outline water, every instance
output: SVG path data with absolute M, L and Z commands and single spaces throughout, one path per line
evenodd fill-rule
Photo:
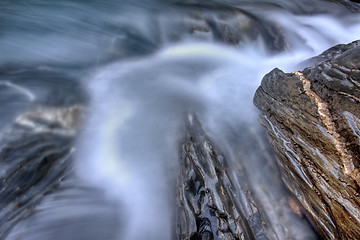
M 55 3 L 40 0 L 36 1 L 11 2 L 3 1 L 0 5 L 0 70 L 0 85 L 3 99 L 3 125 L 10 124 L 21 112 L 38 106 L 67 107 L 76 104 L 85 105 L 85 117 L 75 145 L 76 151 L 74 155 L 75 169 L 70 179 L 65 181 L 54 195 L 46 196 L 31 216 L 16 226 L 7 239 L 126 239 L 174 239 L 174 204 L 176 196 L 176 179 L 178 171 L 179 145 L 182 141 L 184 120 L 191 113 L 196 113 L 204 128 L 228 156 L 230 164 L 236 164 L 238 150 L 246 146 L 256 160 L 258 146 L 248 146 L 243 128 L 255 134 L 261 131 L 252 99 L 256 89 L 260 84 L 262 76 L 276 67 L 288 72 L 298 70 L 298 64 L 338 43 L 347 43 L 357 39 L 360 34 L 360 14 L 353 13 L 360 7 L 346 2 L 347 6 L 327 1 L 299 1 L 295 3 L 287 1 L 154 1 L 87 1 L 59 1 Z M 257 180 L 261 171 L 255 162 L 245 163 L 248 172 L 257 171 L 251 179 Z

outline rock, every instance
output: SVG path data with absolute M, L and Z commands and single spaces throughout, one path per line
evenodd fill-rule
M 277 182 L 278 174 L 278 169 L 272 165 L 272 161 L 267 156 L 274 156 L 257 142 L 256 137 L 250 138 L 251 134 L 244 127 L 243 135 L 248 141 L 249 146 L 240 147 L 239 153 L 233 153 L 241 156 L 235 163 L 231 162 L 226 154 L 221 151 L 206 134 L 195 116 L 191 114 L 186 122 L 185 131 L 186 135 L 181 150 L 180 172 L 178 180 L 177 195 L 177 239 L 306 239 L 312 239 L 316 238 L 309 226 L 301 218 L 301 210 L 297 201 L 291 198 L 287 193 L 280 190 L 282 185 Z M 263 155 L 259 156 L 253 151 L 245 152 L 255 146 L 261 149 Z M 258 165 L 262 166 L 262 174 L 252 173 L 257 170 Z M 260 137 L 256 134 L 252 136 Z
M 261 40 L 265 43 L 267 49 L 272 52 L 280 52 L 289 48 L 288 41 L 283 28 L 273 21 L 265 20 L 263 16 L 259 16 L 238 8 L 221 4 L 210 5 L 204 4 L 197 5 L 178 3 L 174 9 L 164 12 L 159 12 L 155 18 L 153 13 L 144 15 L 146 22 L 151 23 L 151 31 L 145 34 L 143 28 L 135 22 L 130 22 L 120 26 L 106 26 L 107 30 L 114 32 L 115 36 L 109 40 L 109 46 L 104 47 L 107 49 L 105 55 L 101 57 L 102 61 L 111 61 L 122 58 L 150 54 L 165 44 L 173 43 L 190 38 L 190 39 L 221 43 L 235 46 Z
M 292 193 L 294 193 L 321 236 L 325 239 L 358 239 L 360 235 L 360 198 L 359 191 L 360 177 L 359 173 L 360 149 L 360 42 L 358 41 L 345 45 L 339 45 L 332 48 L 307 63 L 314 65 L 305 69 L 301 72 L 285 73 L 278 69 L 274 69 L 263 78 L 261 85 L 257 90 L 254 99 L 254 103 L 261 111 L 260 121 L 265 127 L 268 133 L 270 141 L 278 156 L 278 164 L 281 168 L 283 180 Z
M 7 67 L 0 75 L 8 80 L 0 83 L 6 87 L 5 92 L 13 91 L 17 94 L 3 95 L 4 101 L 11 106 L 19 100 L 24 101 L 20 108 L 7 108 L 6 114 L 16 115 L 6 119 L 1 126 L 0 153 L 0 239 L 5 239 L 15 226 L 32 214 L 34 209 L 47 193 L 57 186 L 64 175 L 68 175 L 72 165 L 71 160 L 74 150 L 74 140 L 79 130 L 84 111 L 83 93 L 79 89 L 81 84 L 72 84 L 72 90 L 69 85 L 77 80 L 50 69 L 23 68 L 13 69 Z M 59 87 L 60 81 L 64 86 Z M 48 101 L 50 97 L 52 101 Z
M 179 239 L 253 239 L 255 238 L 246 215 L 240 207 L 241 203 L 241 195 L 247 202 L 247 212 L 253 216 L 259 218 L 256 222 L 259 228 L 259 232 L 263 232 L 260 215 L 250 208 L 250 204 L 254 202 L 250 194 L 248 197 L 244 192 L 239 192 L 237 199 L 235 192 L 238 186 L 234 186 L 228 174 L 225 170 L 225 165 L 224 156 L 214 148 L 212 144 L 201 128 L 199 122 L 192 115 L 187 124 L 187 138 L 182 150 L 180 177 L 178 184 L 178 198 L 179 202 L 178 221 L 178 231 Z M 265 235 L 263 239 L 267 239 Z
M 118 239 L 119 227 L 124 223 L 119 221 L 119 203 L 109 199 L 104 191 L 93 186 L 77 176 L 73 166 L 74 142 L 81 126 L 84 109 L 83 105 L 77 104 L 67 107 L 40 106 L 18 116 L 12 126 L 5 133 L 0 142 L 0 240 L 29 239 L 87 239 L 97 240 L 108 239 Z
M 33 209 L 46 193 L 54 188 L 69 168 L 70 164 L 70 158 L 73 152 L 72 144 L 74 136 L 75 129 L 67 126 L 63 126 L 59 124 L 61 113 L 57 111 L 58 115 L 54 118 L 50 118 L 53 112 L 47 112 L 43 111 L 33 112 L 29 112 L 21 115 L 11 129 L 7 130 L 0 143 L 0 163 L 1 167 L 0 178 L 0 239 L 4 239 L 14 226 L 21 220 L 30 215 Z M 78 110 L 63 110 L 64 121 L 68 121 L 72 111 L 77 118 Z
M 195 11 L 190 16 L 193 26 L 192 34 L 196 36 L 201 36 L 200 33 L 206 34 L 216 41 L 231 45 L 237 45 L 249 41 L 255 41 L 259 38 L 263 38 L 267 45 L 270 51 L 279 52 L 288 49 L 287 40 L 280 26 L 268 21 L 265 21 L 259 17 L 244 11 L 234 8 L 221 7 L 221 12 L 218 8 L 212 9 L 203 9 Z
M 51 239 L 62 239 L 81 240 L 85 239 L 98 240 L 119 240 L 118 234 L 125 221 L 120 221 L 119 216 L 120 207 L 118 203 L 110 200 L 102 190 L 93 187 L 80 179 L 71 171 L 66 171 L 66 176 L 61 178 L 53 189 L 46 193 L 38 203 L 29 211 L 29 215 L 14 226 L 8 235 L 4 240 L 28 239 L 44 240 Z

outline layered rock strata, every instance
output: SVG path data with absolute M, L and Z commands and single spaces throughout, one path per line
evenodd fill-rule
M 335 46 L 309 62 L 312 66 L 293 73 L 285 73 L 278 69 L 274 69 L 263 78 L 261 85 L 256 92 L 253 103 L 261 110 L 260 120 L 267 130 L 271 143 L 278 156 L 278 163 L 282 171 L 283 180 L 289 189 L 294 193 L 321 235 L 326 239 L 358 239 L 360 235 L 360 198 L 359 191 L 360 177 L 359 173 L 360 149 L 360 41 L 349 44 Z

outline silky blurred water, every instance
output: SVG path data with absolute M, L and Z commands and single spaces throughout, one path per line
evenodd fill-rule
M 9 123 L 21 112 L 33 105 L 50 104 L 56 106 L 77 103 L 81 91 L 86 92 L 86 113 L 81 132 L 77 139 L 74 176 L 58 194 L 60 201 L 55 197 L 46 197 L 32 216 L 16 227 L 8 239 L 94 239 L 172 239 L 174 235 L 174 216 L 175 188 L 179 155 L 179 145 L 183 136 L 183 123 L 189 113 L 196 113 L 207 132 L 228 155 L 232 157 L 241 143 L 229 140 L 244 133 L 239 126 L 258 131 L 257 113 L 251 101 L 263 75 L 277 67 L 285 71 L 299 70 L 297 64 L 320 53 L 335 44 L 352 42 L 360 36 L 360 15 L 354 12 L 358 6 L 349 7 L 328 1 L 195 1 L 145 1 L 126 1 L 1 1 L 0 9 L 0 90 L 4 89 L 2 107 L 4 126 Z M 53 72 L 65 73 L 68 80 L 57 79 L 52 76 Z M 21 70 L 26 73 L 22 79 L 8 76 Z M 53 97 L 51 89 L 61 89 L 59 98 Z M 76 190 L 82 188 L 76 185 L 83 185 L 98 192 Z M 31 74 L 28 69 L 35 69 L 38 74 Z M 248 151 L 257 151 L 257 145 Z

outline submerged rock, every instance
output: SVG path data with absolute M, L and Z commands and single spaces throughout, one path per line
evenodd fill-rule
M 203 4 L 195 5 L 183 3 L 177 3 L 174 8 L 164 12 L 160 11 L 155 18 L 153 13 L 145 14 L 146 21 L 151 23 L 148 33 L 143 31 L 142 25 L 139 26 L 135 20 L 119 26 L 115 25 L 106 26 L 105 28 L 115 33 L 114 37 L 108 40 L 109 44 L 105 47 L 107 52 L 101 57 L 105 62 L 128 57 L 144 55 L 154 52 L 162 46 L 171 43 L 180 42 L 187 39 L 215 42 L 236 46 L 239 45 L 257 42 L 264 43 L 264 47 L 271 52 L 281 52 L 291 47 L 285 34 L 285 29 L 277 23 L 264 18 L 261 14 L 257 14 L 244 10 L 239 7 L 229 6 L 222 4 Z
M 18 223 L 31 215 L 37 205 L 49 191 L 59 184 L 64 175 L 68 175 L 71 165 L 71 158 L 74 151 L 73 144 L 79 129 L 84 111 L 84 104 L 79 100 L 83 94 L 74 85 L 72 91 L 65 91 L 65 86 L 59 87 L 54 79 L 63 83 L 76 81 L 66 76 L 51 70 L 28 69 L 12 70 L 2 70 L 1 76 L 8 80 L 0 83 L 5 86 L 7 92 L 11 90 L 18 94 L 3 95 L 4 100 L 9 106 L 13 106 L 11 114 L 18 116 L 12 116 L 3 121 L 0 131 L 1 136 L 0 141 L 0 239 L 4 239 Z M 17 109 L 15 103 L 19 101 L 24 101 Z M 42 83 L 34 86 L 39 87 L 32 87 L 31 82 Z M 45 91 L 41 91 L 45 85 L 50 85 Z M 51 84 L 47 81 L 50 77 L 54 80 Z M 47 100 L 51 98 L 53 102 Z M 7 108 L 8 113 L 10 108 Z
M 62 109 L 57 109 L 56 114 L 53 118 L 54 110 L 44 109 L 33 112 L 28 112 L 19 116 L 13 127 L 6 131 L 0 143 L 0 163 L 1 167 L 0 178 L 0 239 L 4 239 L 13 227 L 22 219 L 30 215 L 33 209 L 46 193 L 51 190 L 57 184 L 68 169 L 70 165 L 70 158 L 73 152 L 72 144 L 76 129 L 71 125 L 65 125 L 70 122 L 75 124 L 76 119 L 79 115 L 79 109 L 75 107 L 70 109 L 66 108 Z
M 111 239 L 118 239 L 120 220 L 118 215 L 119 207 L 118 203 L 109 199 L 104 192 L 79 178 L 74 171 L 74 141 L 78 135 L 84 112 L 84 105 L 77 104 L 65 107 L 43 106 L 30 110 L 17 117 L 11 128 L 7 129 L 0 142 L 0 240 L 7 240 L 26 239 L 30 240 L 47 239 L 90 239 L 94 240 Z
M 312 59 L 307 64 L 314 64 L 301 72 L 285 73 L 278 69 L 273 70 L 265 76 L 254 97 L 254 103 L 261 111 L 260 120 L 267 130 L 272 145 L 278 156 L 278 163 L 281 169 L 283 179 L 288 188 L 294 193 L 312 221 L 316 228 L 324 239 L 358 239 L 360 235 L 360 198 L 359 191 L 360 177 L 359 172 L 360 152 L 360 41 L 349 44 L 336 46 L 326 51 L 318 57 Z

